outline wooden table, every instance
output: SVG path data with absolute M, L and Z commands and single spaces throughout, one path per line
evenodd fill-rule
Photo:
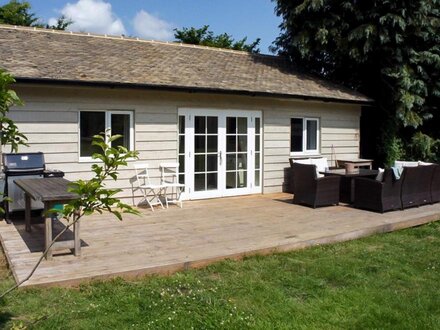
M 340 201 L 344 203 L 348 203 L 349 204 L 354 202 L 354 182 L 355 182 L 354 178 L 359 177 L 368 177 L 375 178 L 379 172 L 376 170 L 359 168 L 354 170 L 353 172 L 348 172 L 344 169 L 334 169 L 321 172 L 320 173 L 326 176 L 341 176 L 340 187 Z
M 355 168 L 364 167 L 364 166 L 367 167 L 371 170 L 373 161 L 372 159 L 362 159 L 358 158 L 360 159 L 337 159 L 336 161 L 337 167 L 344 167 L 346 163 L 351 164 L 353 164 Z
M 45 251 L 53 241 L 52 217 L 48 212 L 57 204 L 65 204 L 79 197 L 75 194 L 67 191 L 70 181 L 63 178 L 56 177 L 54 178 L 19 179 L 18 180 L 14 180 L 15 184 L 25 192 L 25 222 L 26 231 L 31 231 L 31 199 L 43 202 L 44 206 L 43 215 L 45 222 Z M 80 255 L 80 241 L 79 234 L 80 226 L 79 221 L 74 224 L 73 230 L 75 239 L 66 241 L 55 242 L 49 250 L 46 257 L 48 260 L 52 259 L 53 251 L 65 249 L 73 249 L 75 257 Z

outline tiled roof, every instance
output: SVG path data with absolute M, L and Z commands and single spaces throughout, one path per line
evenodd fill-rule
M 96 35 L 0 25 L 0 66 L 15 76 L 17 80 L 49 80 L 95 84 L 120 84 L 128 86 L 132 85 L 159 88 L 177 88 L 235 93 L 311 98 L 353 102 L 370 102 L 370 99 L 354 91 L 294 70 L 285 58 L 275 56 L 250 54 L 243 52 L 199 46 L 141 40 L 137 39 Z

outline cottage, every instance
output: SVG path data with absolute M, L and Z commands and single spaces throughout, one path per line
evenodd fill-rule
M 185 197 L 191 199 L 277 192 L 282 190 L 285 183 L 284 169 L 289 167 L 289 157 L 317 155 L 345 157 L 359 157 L 361 106 L 372 102 L 366 96 L 294 70 L 284 58 L 236 51 L 128 38 L 0 25 L 0 66 L 13 74 L 18 82 L 14 87 L 26 104 L 10 112 L 12 117 L 29 140 L 29 151 L 44 151 L 48 166 L 65 171 L 68 179 L 90 178 L 91 157 L 93 150 L 90 144 L 92 136 L 108 128 L 125 136 L 119 143 L 139 152 L 140 159 L 150 163 L 152 177 L 159 180 L 159 163 L 177 161 L 180 165 L 180 181 L 185 184 Z M 118 182 L 108 183 L 124 190 L 119 197 L 130 199 L 140 197 L 138 192 L 133 193 L 133 166 L 121 171 Z

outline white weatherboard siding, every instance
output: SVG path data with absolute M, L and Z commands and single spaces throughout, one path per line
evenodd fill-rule
M 261 110 L 263 114 L 263 159 L 264 181 L 263 193 L 281 191 L 284 180 L 284 169 L 289 166 L 288 159 L 290 155 L 290 118 L 296 116 L 319 117 L 321 128 L 321 153 L 330 159 L 332 144 L 338 156 L 357 157 L 359 152 L 359 128 L 360 106 L 352 105 L 243 96 L 163 92 L 121 89 L 111 89 L 84 87 L 46 87 L 34 85 L 16 85 L 16 91 L 25 102 L 25 106 L 16 108 L 11 112 L 11 116 L 17 123 L 20 129 L 29 139 L 29 148 L 22 147 L 20 151 L 44 151 L 48 168 L 55 168 L 66 172 L 66 178 L 70 180 L 91 178 L 90 167 L 92 163 L 79 161 L 78 119 L 80 110 L 129 110 L 134 112 L 135 148 L 140 154 L 140 159 L 147 162 L 154 168 L 151 172 L 153 180 L 159 181 L 159 163 L 177 161 L 177 129 L 178 109 L 183 107 L 249 110 Z M 121 169 L 118 182 L 109 181 L 108 186 L 124 189 L 120 196 L 131 202 L 133 196 L 134 170 L 131 166 Z M 135 192 L 136 201 L 140 192 Z

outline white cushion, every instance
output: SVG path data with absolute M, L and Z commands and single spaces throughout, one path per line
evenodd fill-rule
M 419 162 L 417 161 L 395 161 L 394 167 L 400 168 L 405 167 L 415 167 L 419 166 Z
M 378 181 L 382 182 L 383 180 L 384 174 L 384 170 L 385 172 L 384 168 L 378 168 L 378 172 L 379 171 L 375 179 Z
M 311 164 L 311 159 L 309 158 L 305 159 L 294 159 L 295 164 L 296 163 L 303 164 L 309 164 L 307 165 Z
M 317 175 L 318 178 L 323 177 L 324 177 L 324 175 L 318 172 L 322 172 L 325 171 L 328 167 L 328 163 L 327 158 L 318 158 L 316 159 L 311 159 L 312 165 L 313 163 L 316 167 Z
M 433 165 L 433 163 L 426 162 L 420 161 L 417 163 L 421 166 Z

